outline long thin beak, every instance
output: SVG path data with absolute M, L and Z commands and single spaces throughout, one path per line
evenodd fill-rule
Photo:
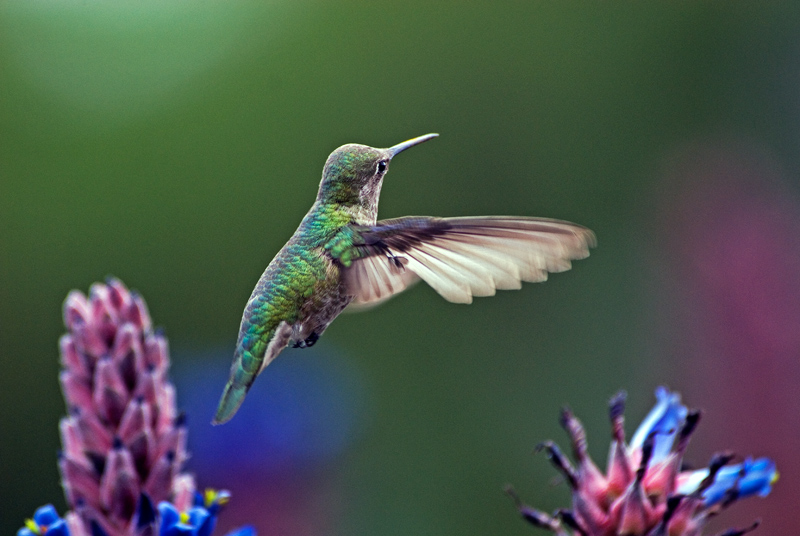
M 438 133 L 431 133 L 411 139 L 389 148 L 388 150 L 392 158 L 401 152 L 411 147 L 419 144 L 429 140 L 433 138 L 438 137 Z

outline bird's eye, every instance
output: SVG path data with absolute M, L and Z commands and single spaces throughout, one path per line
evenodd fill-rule
M 377 172 L 378 174 L 382 174 L 386 171 L 387 167 L 387 163 L 384 159 L 384 161 L 379 161 L 377 167 Z

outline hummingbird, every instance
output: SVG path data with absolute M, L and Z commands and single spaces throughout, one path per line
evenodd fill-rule
M 384 149 L 357 144 L 342 145 L 331 153 L 324 166 L 317 198 L 291 238 L 275 256 L 258 281 L 244 309 L 229 379 L 222 394 L 213 423 L 220 424 L 232 419 L 257 376 L 288 346 L 302 348 L 313 346 L 329 325 L 345 308 L 362 309 L 377 305 L 422 279 L 449 302 L 471 303 L 473 296 L 492 296 L 497 289 L 520 289 L 522 282 L 545 282 L 549 273 L 571 269 L 571 260 L 586 258 L 596 242 L 593 231 L 574 223 L 546 218 L 497 216 L 439 218 L 423 216 L 412 216 L 376 221 L 380 191 L 392 159 L 405 150 L 439 136 L 433 132 Z

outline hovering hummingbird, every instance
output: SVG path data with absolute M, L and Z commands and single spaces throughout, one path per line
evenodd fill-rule
M 258 374 L 288 345 L 301 348 L 311 347 L 346 306 L 357 308 L 379 304 L 422 278 L 449 302 L 470 303 L 473 296 L 494 296 L 496 289 L 520 289 L 521 281 L 534 282 L 546 281 L 548 273 L 569 270 L 571 260 L 586 258 L 596 239 L 591 230 L 573 223 L 543 218 L 497 216 L 444 218 L 414 216 L 376 221 L 380 190 L 391 161 L 398 153 L 439 135 L 427 134 L 384 149 L 349 143 L 338 148 L 326 160 L 316 200 L 294 234 L 265 269 L 245 307 L 230 374 L 213 422 L 220 425 L 233 417 Z

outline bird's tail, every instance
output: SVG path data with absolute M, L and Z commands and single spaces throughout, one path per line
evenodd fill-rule
M 225 423 L 232 418 L 242 404 L 246 394 L 255 379 L 256 374 L 250 374 L 250 379 L 243 381 L 234 377 L 236 373 L 232 373 L 230 378 L 225 387 L 222 395 L 214 418 L 211 423 L 216 425 Z M 240 366 L 238 372 L 246 372 Z
M 222 424 L 230 420 L 241 406 L 248 391 L 258 375 L 288 344 L 291 333 L 291 326 L 282 321 L 278 327 L 266 333 L 266 337 L 261 337 L 249 339 L 246 335 L 237 347 L 230 373 L 229 379 L 224 389 L 212 424 Z

